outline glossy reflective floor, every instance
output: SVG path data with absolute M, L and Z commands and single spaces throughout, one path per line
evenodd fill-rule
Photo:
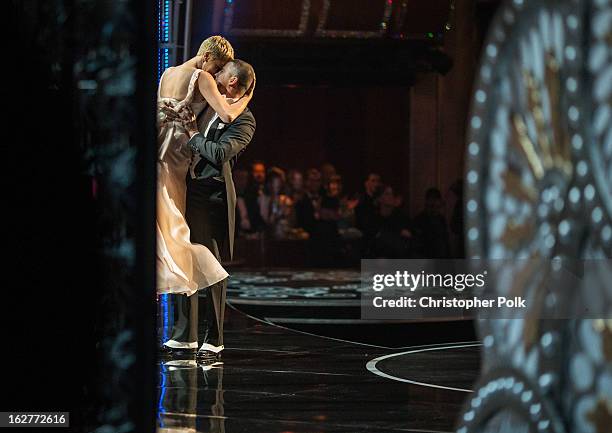
M 294 433 L 423 432 L 451 432 L 463 402 L 477 376 L 479 363 L 479 344 L 468 342 L 414 347 L 394 348 L 347 342 L 301 333 L 248 317 L 243 313 L 228 306 L 225 338 L 226 346 L 221 364 L 201 366 L 191 359 L 160 361 L 159 384 L 158 432 Z
M 320 335 L 358 342 L 397 348 L 405 347 L 407 339 L 411 345 L 417 345 L 475 340 L 474 327 L 471 318 L 463 315 L 433 323 L 427 319 L 396 322 L 371 320 L 365 321 L 361 319 L 361 294 L 371 289 L 361 281 L 360 270 L 344 269 L 276 269 L 264 270 L 258 269 L 245 269 L 233 271 L 228 287 L 227 302 L 238 309 L 250 315 L 281 326 Z

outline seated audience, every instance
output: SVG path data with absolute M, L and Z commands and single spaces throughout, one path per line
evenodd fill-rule
M 424 209 L 412 221 L 401 211 L 402 197 L 396 194 L 391 186 L 383 186 L 380 174 L 369 173 L 363 184 L 363 192 L 354 199 L 349 199 L 343 192 L 342 178 L 331 163 L 321 165 L 321 171 L 315 168 L 308 169 L 303 176 L 301 170 L 291 169 L 287 177 L 282 169 L 273 167 L 266 171 L 266 165 L 261 161 L 254 161 L 251 166 L 251 171 L 237 169 L 233 174 L 237 193 L 236 214 L 236 227 L 237 235 L 248 238 L 259 238 L 263 232 L 271 239 L 310 240 L 306 245 L 310 266 L 339 266 L 357 263 L 360 258 L 376 257 L 383 258 L 438 258 L 461 257 L 463 253 L 463 222 L 461 181 L 454 182 L 449 191 L 455 195 L 450 226 L 453 237 L 452 250 L 449 235 L 449 228 L 443 212 L 444 203 L 440 191 L 435 188 L 427 189 Z

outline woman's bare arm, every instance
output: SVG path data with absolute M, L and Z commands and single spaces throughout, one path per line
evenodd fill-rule
M 199 73 L 198 82 L 198 86 L 202 95 L 213 109 L 215 110 L 223 122 L 230 123 L 243 112 L 252 96 L 252 91 L 247 93 L 246 95 L 237 102 L 230 105 L 219 91 L 213 76 L 206 72 Z

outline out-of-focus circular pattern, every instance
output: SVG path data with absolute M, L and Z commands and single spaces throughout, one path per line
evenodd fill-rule
M 507 0 L 500 7 L 484 47 L 473 98 L 466 158 L 466 234 L 469 257 L 491 260 L 494 288 L 500 294 L 520 295 L 527 299 L 528 310 L 522 319 L 498 319 L 482 317 L 477 326 L 483 342 L 483 371 L 473 399 L 468 402 L 458 423 L 457 432 L 608 432 L 612 421 L 612 331 L 612 291 L 610 261 L 612 249 L 612 0 Z M 563 283 L 559 265 L 578 260 L 600 260 L 573 288 Z M 562 310 L 573 320 L 547 320 Z

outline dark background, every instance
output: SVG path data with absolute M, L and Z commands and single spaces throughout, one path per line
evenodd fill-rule
M 413 17 L 406 26 L 412 33 L 401 38 L 393 33 L 383 41 L 361 40 L 336 40 L 324 42 L 311 35 L 314 19 L 310 18 L 307 36 L 289 39 L 227 34 L 236 51 L 236 56 L 252 63 L 258 75 L 256 94 L 251 104 L 258 126 L 253 141 L 238 163 L 238 167 L 247 168 L 252 160 L 262 160 L 271 165 L 304 170 L 331 161 L 343 177 L 345 190 L 350 193 L 360 191 L 364 177 L 371 171 L 380 173 L 385 182 L 404 195 L 407 213 L 413 215 L 421 210 L 426 188 L 437 186 L 445 196 L 453 182 L 462 177 L 466 119 L 468 114 L 472 83 L 483 38 L 498 1 L 459 1 L 449 16 L 449 2 L 408 1 Z M 194 1 L 191 52 L 194 56 L 201 41 L 212 34 L 223 32 L 224 1 L 218 0 Z M 243 26 L 254 22 L 267 27 L 296 26 L 299 1 L 284 2 L 284 8 L 266 8 L 266 15 L 258 14 L 257 1 L 248 10 L 237 0 L 234 21 Z M 363 25 L 376 10 L 366 7 L 352 7 L 350 2 L 334 2 L 342 13 L 334 20 L 338 27 Z M 433 39 L 424 38 L 425 32 L 433 32 Z M 447 22 L 451 24 L 450 31 L 443 28 Z M 318 10 L 316 0 L 311 9 Z M 363 2 L 362 6 L 378 2 Z

